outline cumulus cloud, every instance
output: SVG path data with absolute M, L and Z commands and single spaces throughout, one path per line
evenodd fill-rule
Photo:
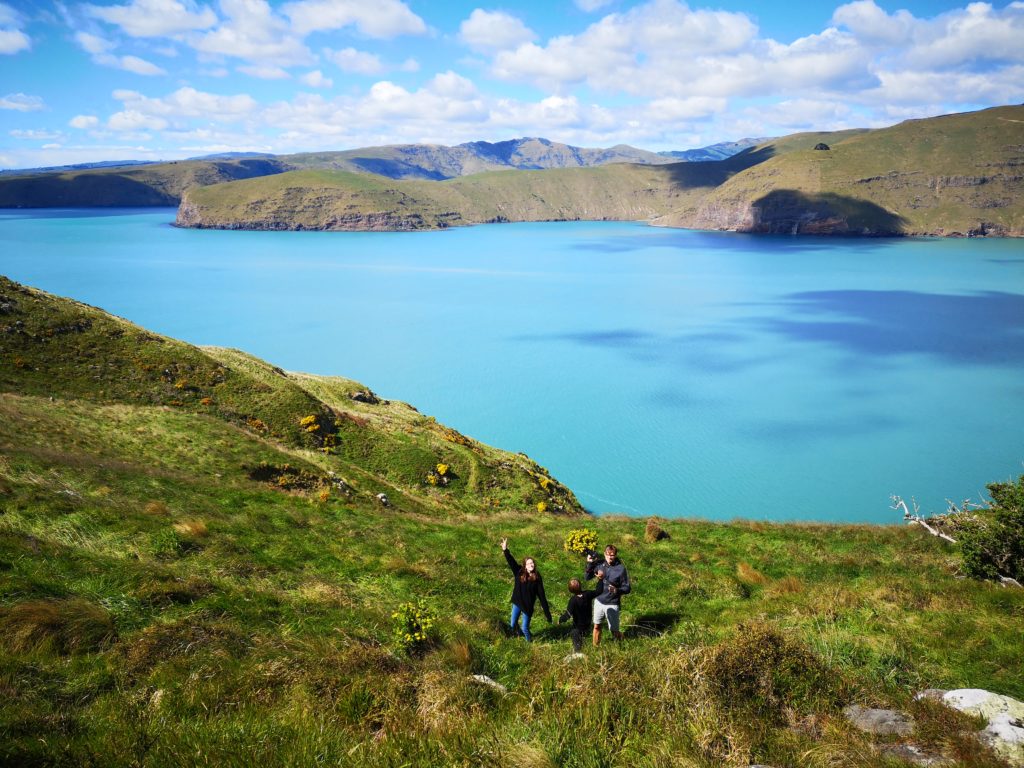
M 314 88 L 323 89 L 329 89 L 333 87 L 333 80 L 327 77 L 319 70 L 313 70 L 300 77 L 300 81 L 304 84 Z
M 83 7 L 88 15 L 119 27 L 127 34 L 133 37 L 154 37 L 169 36 L 185 32 L 208 29 L 217 23 L 217 16 L 209 7 L 197 5 L 193 0 L 134 0 L 126 5 L 103 6 L 89 5 Z
M 283 67 L 312 64 L 316 59 L 302 41 L 302 35 L 293 30 L 288 22 L 276 14 L 266 0 L 220 0 L 220 8 L 228 19 L 215 28 L 192 41 L 195 48 L 202 53 L 246 59 L 256 65 Z
M 253 64 L 240 66 L 236 69 L 244 74 L 261 79 L 272 80 L 290 79 L 289 73 L 281 67 L 270 65 L 265 65 Z
M 41 97 L 19 93 L 11 93 L 0 98 L 0 109 L 12 110 L 22 112 L 27 112 L 40 111 L 45 109 L 45 103 Z
M 291 21 L 296 34 L 304 36 L 312 32 L 334 30 L 352 26 L 365 35 L 375 38 L 392 38 L 403 34 L 416 35 L 426 33 L 426 23 L 399 0 L 375 0 L 371 3 L 360 0 L 301 0 L 297 2 L 286 3 L 281 10 Z
M 500 51 L 494 59 L 492 70 L 500 78 L 534 83 L 542 88 L 559 89 L 584 83 L 605 91 L 657 94 L 670 90 L 678 95 L 708 91 L 699 84 L 709 59 L 748 52 L 757 32 L 756 26 L 745 14 L 722 11 L 694 10 L 676 0 L 652 0 L 626 12 L 609 14 L 578 35 L 566 35 L 553 38 L 544 46 L 528 42 L 512 51 Z
M 472 11 L 469 17 L 460 24 L 459 39 L 473 50 L 486 53 L 515 48 L 536 38 L 536 34 L 518 18 L 502 11 L 486 11 L 478 8 Z
M 107 122 L 107 126 L 111 131 L 135 133 L 146 130 L 160 130 L 168 126 L 168 120 L 149 114 L 145 114 L 135 109 L 129 109 L 112 114 Z
M 148 61 L 132 55 L 117 56 L 111 52 L 117 47 L 114 43 L 98 35 L 82 31 L 77 31 L 74 38 L 81 48 L 91 55 L 93 61 L 99 65 L 120 69 L 141 75 L 148 76 L 165 75 L 167 71 Z
M 0 2 L 0 54 L 11 55 L 27 49 L 31 48 L 31 39 L 22 30 L 24 20 L 21 14 L 8 4 Z
M 95 128 L 99 125 L 99 121 L 98 117 L 91 115 L 78 115 L 69 120 L 69 126 L 82 130 Z
M 891 46 L 893 50 L 885 51 L 888 60 L 898 60 L 905 65 L 918 68 L 947 68 L 974 62 L 1024 62 L 1024 3 L 1014 2 L 1000 10 L 985 2 L 972 2 L 962 9 L 956 9 L 929 19 L 917 19 L 906 10 L 889 14 L 875 4 L 874 0 L 859 0 L 838 7 L 833 16 L 834 23 L 845 28 L 866 44 Z
M 380 57 L 374 54 L 348 47 L 344 49 L 335 51 L 329 49 L 325 51 L 325 56 L 343 71 L 350 73 L 369 75 L 379 74 L 385 70 L 385 66 Z

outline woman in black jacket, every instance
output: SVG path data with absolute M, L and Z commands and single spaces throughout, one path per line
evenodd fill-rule
M 500 543 L 501 548 L 514 577 L 514 585 L 511 601 L 512 605 L 510 627 L 515 632 L 518 623 L 527 642 L 533 641 L 529 627 L 536 600 L 539 599 L 546 619 L 550 624 L 552 620 L 542 580 L 533 558 L 526 557 L 521 564 L 517 563 L 508 549 L 508 538 L 503 538 Z

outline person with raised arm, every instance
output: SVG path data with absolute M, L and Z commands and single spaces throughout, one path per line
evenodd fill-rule
M 530 624 L 536 602 L 539 598 L 547 622 L 551 624 L 552 618 L 544 589 L 543 580 L 532 557 L 525 557 L 521 563 L 517 562 L 508 548 L 508 537 L 501 538 L 500 545 L 514 578 L 513 592 L 510 601 L 512 605 L 510 623 L 510 628 L 514 631 L 520 626 L 523 635 L 528 642 L 532 642 Z

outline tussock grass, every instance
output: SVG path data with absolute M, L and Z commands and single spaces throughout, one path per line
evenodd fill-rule
M 49 649 L 58 654 L 95 651 L 111 644 L 117 635 L 110 613 L 101 606 L 82 598 L 67 598 L 46 600 L 31 600 L 13 604 L 0 610 L 0 638 L 10 652 L 23 653 Z

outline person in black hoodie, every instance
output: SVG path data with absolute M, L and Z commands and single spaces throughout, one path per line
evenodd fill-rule
M 599 581 L 595 589 L 583 591 L 578 578 L 571 578 L 568 583 L 568 588 L 571 594 L 566 609 L 559 618 L 559 623 L 563 623 L 571 618 L 573 623 L 571 636 L 574 652 L 578 654 L 581 653 L 583 638 L 590 630 L 592 619 L 592 607 L 594 599 L 603 591 L 603 583 Z
M 539 599 L 546 619 L 551 624 L 552 618 L 544 590 L 543 581 L 533 558 L 527 556 L 521 564 L 516 562 L 508 548 L 508 538 L 503 538 L 500 543 L 501 548 L 514 577 L 514 585 L 511 600 L 512 605 L 510 627 L 514 632 L 519 624 L 528 643 L 533 640 L 530 631 L 530 623 L 536 601 Z

